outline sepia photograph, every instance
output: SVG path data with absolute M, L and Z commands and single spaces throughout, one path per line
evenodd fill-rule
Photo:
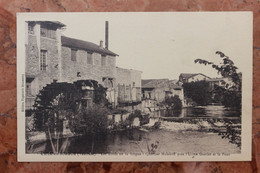
M 236 161 L 251 160 L 252 97 L 252 40 L 253 21 L 251 12 L 182 12 L 114 13 L 17 13 L 17 65 L 18 157 L 18 161 Z

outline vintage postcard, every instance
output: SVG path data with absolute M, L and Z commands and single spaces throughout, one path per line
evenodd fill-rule
M 251 160 L 252 87 L 252 46 L 253 14 L 249 12 L 172 12 L 126 13 L 17 13 L 17 77 L 18 161 L 154 161 L 246 161 Z

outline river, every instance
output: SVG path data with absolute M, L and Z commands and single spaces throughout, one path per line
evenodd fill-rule
M 125 130 L 111 132 L 107 134 L 95 134 L 94 136 L 88 135 L 78 136 L 60 140 L 60 147 L 65 141 L 67 146 L 64 153 L 83 154 L 114 154 L 118 153 L 133 154 L 154 154 L 159 153 L 163 154 L 195 152 L 200 153 L 222 153 L 231 154 L 240 153 L 240 146 L 229 141 L 231 140 L 222 136 L 218 131 L 209 131 L 210 127 L 216 126 L 223 127 L 226 123 L 222 121 L 212 121 L 198 120 L 198 122 L 194 124 L 185 122 L 174 122 L 160 119 L 161 128 L 150 128 L 154 123 L 158 121 L 158 118 L 151 118 L 149 123 L 140 128 L 129 129 Z M 226 117 L 240 117 L 239 112 L 219 106 L 209 106 L 205 107 L 185 108 L 180 112 L 171 116 L 181 118 L 186 117 L 194 119 L 197 117 L 207 117 L 208 119 Z M 40 147 L 42 151 L 34 150 L 42 153 L 52 153 L 51 142 L 49 140 L 34 146 L 33 147 L 39 148 Z

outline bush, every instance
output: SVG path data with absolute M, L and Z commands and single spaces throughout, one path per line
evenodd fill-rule
M 101 105 L 93 105 L 93 107 L 89 109 L 84 109 L 82 110 L 72 118 L 71 119 L 69 122 L 69 128 L 70 128 L 72 132 L 79 134 L 87 134 L 85 133 L 91 134 L 89 133 L 93 134 L 107 132 L 107 128 L 109 123 L 107 115 L 109 114 L 109 110 L 105 107 Z
M 182 102 L 178 95 L 173 95 L 175 96 L 166 97 L 164 102 L 166 105 L 168 109 L 178 110 L 182 109 Z

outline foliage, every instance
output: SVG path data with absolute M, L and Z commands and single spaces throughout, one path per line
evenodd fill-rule
M 221 97 L 221 101 L 224 106 L 228 107 L 232 106 L 241 109 L 241 96 L 242 98 L 241 90 L 242 84 L 241 77 L 241 73 L 238 73 L 237 70 L 238 68 L 235 66 L 233 61 L 227 56 L 223 53 L 217 50 L 216 54 L 218 54 L 222 60 L 222 64 L 221 62 L 220 65 L 215 64 L 215 63 L 200 59 L 197 59 L 193 62 L 206 65 L 210 65 L 220 74 L 225 78 L 228 78 L 232 80 L 233 84 L 234 85 L 226 85 L 226 87 L 222 89 L 217 89 L 216 92 L 220 99 Z
M 173 95 L 175 96 L 166 97 L 164 103 L 167 107 L 169 109 L 175 110 L 179 110 L 182 109 L 182 102 L 178 95 Z
M 96 104 L 92 107 L 88 109 L 84 109 L 80 110 L 80 112 L 70 119 L 69 124 L 69 128 L 70 128 L 72 132 L 79 134 L 90 134 L 103 133 L 107 131 L 108 123 L 108 119 L 107 115 L 109 114 L 109 110 L 104 106 L 102 105 Z
M 34 130 L 41 131 L 46 131 L 48 126 L 52 130 L 54 127 L 54 118 L 56 122 L 55 114 L 59 116 L 61 120 L 65 118 L 69 118 L 74 115 L 78 114 L 84 105 L 84 98 L 86 90 L 89 93 L 93 92 L 93 104 L 100 104 L 103 106 L 108 106 L 108 102 L 106 98 L 106 90 L 103 86 L 98 84 L 97 81 L 91 80 L 80 80 L 73 83 L 74 84 L 68 83 L 56 83 L 56 82 L 49 84 L 42 89 L 37 96 L 34 107 L 35 107 L 34 114 Z M 91 88 L 94 90 L 89 89 L 85 90 L 81 89 L 84 87 Z M 59 114 L 59 111 L 65 111 L 61 114 Z
M 217 102 L 221 102 L 224 106 L 229 107 L 234 107 L 241 108 L 241 92 L 240 92 L 233 90 L 229 90 L 225 88 L 219 86 L 215 88 L 214 95 L 214 102 L 219 103 Z
M 192 99 L 197 105 L 203 106 L 208 105 L 211 101 L 211 95 L 209 91 L 209 84 L 205 81 L 198 81 L 194 82 L 186 83 L 183 84 L 184 92 L 185 97 Z
M 225 78 L 231 78 L 233 82 L 237 85 L 238 88 L 236 89 L 241 89 L 241 80 L 237 71 L 238 68 L 235 66 L 233 61 L 227 56 L 223 53 L 219 51 L 218 51 L 215 53 L 219 55 L 223 62 L 219 65 L 216 64 L 212 62 L 206 61 L 208 60 L 197 59 L 193 62 L 206 65 L 210 65 L 220 74 Z

